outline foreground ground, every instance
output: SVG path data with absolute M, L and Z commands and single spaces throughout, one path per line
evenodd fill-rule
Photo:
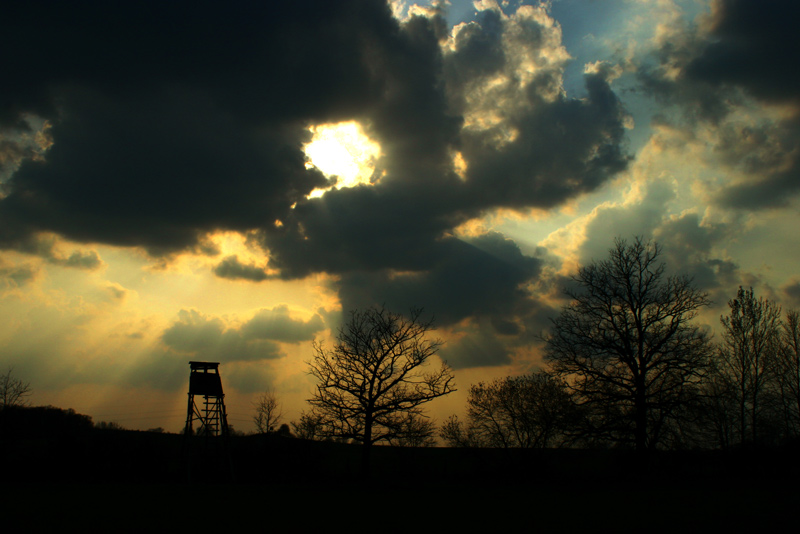
M 86 531 L 139 531 L 156 527 L 184 530 L 248 530 L 432 532 L 499 530 L 558 532 L 711 532 L 757 526 L 761 532 L 784 527 L 784 521 L 795 523 L 800 496 L 800 455 L 795 447 L 766 450 L 666 452 L 642 456 L 629 451 L 561 450 L 418 449 L 378 447 L 374 452 L 371 477 L 362 476 L 359 447 L 267 435 L 237 437 L 227 443 L 185 439 L 178 435 L 89 428 L 50 423 L 46 427 L 26 426 L 6 419 L 0 422 L 0 456 L 3 462 L 0 502 L 4 516 L 22 519 L 26 531 L 48 531 L 58 527 L 78 527 Z
M 775 486 L 741 487 L 671 485 L 649 489 L 613 487 L 582 487 L 555 489 L 526 485 L 493 487 L 443 484 L 439 481 L 420 481 L 419 486 L 398 488 L 380 480 L 360 488 L 352 485 L 279 484 L 223 485 L 68 483 L 24 484 L 2 491 L 3 506 L 15 517 L 25 518 L 25 530 L 35 532 L 70 526 L 90 531 L 110 530 L 132 532 L 153 526 L 207 531 L 220 528 L 226 531 L 279 529 L 304 532 L 312 530 L 410 532 L 500 531 L 508 527 L 518 531 L 563 532 L 715 532 L 757 525 L 762 532 L 785 527 L 785 520 L 795 521 L 799 493 Z

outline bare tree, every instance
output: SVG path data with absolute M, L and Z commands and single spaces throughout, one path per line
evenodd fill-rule
M 699 309 L 709 304 L 706 294 L 696 289 L 688 277 L 665 275 L 665 265 L 659 261 L 661 246 L 638 237 L 631 243 L 617 239 L 606 260 L 594 262 L 580 269 L 573 279 L 575 287 L 565 291 L 572 300 L 554 321 L 546 339 L 545 356 L 554 372 L 566 382 L 587 414 L 585 436 L 621 442 L 631 441 L 639 451 L 656 447 L 663 429 L 681 403 L 687 389 L 700 379 L 706 368 L 710 347 L 707 334 L 689 323 Z
M 371 447 L 378 442 L 393 442 L 408 435 L 410 418 L 423 418 L 422 404 L 455 391 L 453 374 L 444 362 L 439 369 L 426 373 L 424 369 L 441 345 L 440 341 L 426 339 L 426 335 L 432 328 L 432 320 L 421 320 L 422 309 L 412 309 L 408 317 L 375 307 L 352 312 L 348 323 L 339 330 L 336 343 L 331 350 L 315 343 L 315 353 L 310 365 L 310 372 L 318 381 L 314 395 L 309 401 L 314 415 L 319 417 L 322 436 L 349 439 L 363 444 L 363 470 L 368 473 Z
M 275 431 L 282 417 L 280 404 L 276 395 L 273 390 L 268 390 L 261 394 L 254 403 L 256 413 L 253 418 L 258 433 L 269 433 Z
M 540 448 L 563 444 L 568 428 L 574 423 L 577 411 L 565 384 L 558 378 L 542 370 L 528 375 L 498 379 L 489 383 L 481 383 L 471 386 L 469 392 L 466 424 L 462 425 L 455 416 L 446 422 L 439 433 L 450 446 L 466 446 Z
M 789 310 L 782 325 L 781 342 L 776 361 L 775 369 L 783 410 L 787 434 L 791 437 L 797 437 L 800 433 L 800 313 L 796 310 Z
M 387 441 L 390 445 L 408 447 L 433 447 L 436 443 L 435 435 L 436 433 L 436 425 L 432 420 L 426 417 L 413 414 L 408 414 L 400 423 L 400 431 L 396 433 L 394 437 L 388 438 Z
M 13 376 L 13 368 L 9 367 L 6 374 L 0 376 L 0 408 L 12 406 L 26 406 L 27 402 L 26 398 L 32 394 L 31 388 L 29 382 L 25 382 Z
M 730 310 L 729 315 L 720 317 L 723 328 L 723 340 L 719 347 L 716 368 L 719 380 L 727 384 L 727 389 L 737 408 L 737 429 L 741 443 L 751 440 L 756 443 L 759 438 L 759 428 L 767 407 L 763 401 L 771 380 L 774 366 L 779 348 L 781 323 L 780 318 L 781 310 L 779 306 L 762 298 L 756 299 L 752 288 L 747 290 L 740 287 L 736 298 L 728 302 Z
M 698 395 L 688 407 L 690 411 L 691 418 L 695 424 L 695 445 L 728 448 L 738 441 L 737 420 L 738 422 L 734 388 L 730 381 L 720 373 L 718 363 L 713 357 L 708 373 L 699 388 Z
M 485 446 L 485 443 L 480 440 L 471 426 L 466 425 L 455 415 L 451 415 L 442 425 L 439 430 L 439 435 L 444 441 L 447 446 L 454 447 L 476 447 Z
M 322 421 L 320 416 L 313 413 L 304 412 L 302 412 L 298 421 L 292 421 L 291 426 L 297 438 L 313 440 L 321 438 L 321 431 Z

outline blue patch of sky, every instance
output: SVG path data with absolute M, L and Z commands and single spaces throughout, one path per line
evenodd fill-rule
M 608 61 L 612 63 L 618 63 L 629 38 L 635 38 L 630 25 L 631 17 L 639 11 L 639 7 L 628 0 L 555 0 L 551 7 L 551 16 L 560 23 L 562 30 L 562 42 L 573 59 L 566 67 L 564 75 L 564 88 L 570 97 L 581 98 L 587 95 L 583 78 L 586 64 L 598 61 Z M 633 74 L 627 73 L 612 83 L 615 90 L 634 120 L 635 128 L 628 132 L 629 150 L 637 151 L 646 143 L 650 136 L 649 124 L 655 111 L 654 103 L 648 98 L 644 97 L 636 89 L 637 82 Z
M 566 66 L 564 73 L 564 88 L 569 98 L 582 98 L 586 96 L 584 81 L 585 64 L 602 60 L 616 62 L 620 60 L 621 50 L 629 38 L 641 37 L 632 30 L 630 23 L 633 16 L 642 14 L 646 7 L 628 0 L 553 0 L 550 4 L 549 12 L 562 28 L 562 42 L 572 59 Z M 649 123 L 656 110 L 654 102 L 636 90 L 636 80 L 634 74 L 626 74 L 612 84 L 634 119 L 635 129 L 628 132 L 629 149 L 635 152 L 645 144 L 650 135 Z M 461 23 L 475 20 L 477 12 L 472 0 L 451 0 L 446 11 L 446 20 L 451 27 Z M 510 1 L 498 3 L 506 15 L 513 15 L 521 5 L 539 5 L 540 1 Z
M 458 24 L 474 20 L 477 12 L 473 4 L 472 0 L 452 0 L 446 11 L 446 20 L 451 28 Z

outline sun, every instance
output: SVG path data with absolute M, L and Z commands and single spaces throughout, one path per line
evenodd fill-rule
M 361 125 L 355 121 L 314 125 L 309 128 L 312 134 L 312 140 L 304 146 L 304 151 L 309 159 L 307 166 L 314 166 L 329 177 L 337 176 L 337 182 L 334 187 L 338 189 L 360 185 L 371 185 L 371 179 L 381 152 L 379 144 L 366 135 Z M 313 190 L 309 197 L 319 197 L 331 188 Z

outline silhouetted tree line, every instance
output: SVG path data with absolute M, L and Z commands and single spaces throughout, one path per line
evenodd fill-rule
M 664 264 L 658 261 L 662 248 L 638 238 L 631 244 L 618 239 L 607 260 L 581 268 L 567 294 L 573 301 L 562 310 L 544 339 L 546 368 L 526 376 L 504 378 L 470 387 L 465 421 L 452 416 L 440 428 L 440 437 L 451 447 L 626 447 L 638 449 L 727 448 L 737 446 L 767 446 L 796 441 L 800 435 L 800 315 L 791 309 L 782 317 L 780 306 L 740 287 L 737 296 L 728 303 L 729 313 L 721 317 L 722 337 L 714 343 L 705 330 L 691 323 L 699 309 L 710 304 L 706 294 L 696 289 L 688 277 L 666 276 Z
M 94 428 L 92 417 L 78 413 L 71 409 L 63 409 L 51 406 L 39 406 L 33 407 L 16 405 L 18 406 L 6 406 L 0 409 L 0 436 L 4 439 L 13 439 L 17 437 L 33 438 L 68 437 L 84 434 Z
M 433 320 L 423 320 L 419 308 L 404 316 L 378 307 L 352 313 L 331 350 L 316 344 L 309 371 L 319 382 L 306 410 L 291 425 L 295 437 L 361 443 L 364 449 L 364 467 L 368 468 L 370 447 L 377 443 L 405 446 L 433 446 L 437 434 L 448 446 L 505 448 L 618 447 L 639 450 L 770 446 L 800 439 L 800 313 L 790 309 L 783 317 L 780 306 L 741 287 L 729 304 L 729 312 L 721 317 L 722 336 L 713 341 L 708 328 L 693 323 L 700 310 L 710 304 L 707 293 L 697 289 L 689 276 L 668 275 L 659 244 L 636 237 L 631 243 L 618 238 L 606 259 L 581 267 L 564 293 L 570 298 L 543 337 L 545 367 L 531 374 L 471 385 L 464 420 L 452 415 L 438 428 L 422 411 L 422 404 L 455 391 L 452 372 L 446 365 L 429 373 L 423 370 L 442 342 L 425 339 Z M 276 397 L 269 392 L 258 401 L 256 422 L 262 432 L 273 431 L 281 414 Z

